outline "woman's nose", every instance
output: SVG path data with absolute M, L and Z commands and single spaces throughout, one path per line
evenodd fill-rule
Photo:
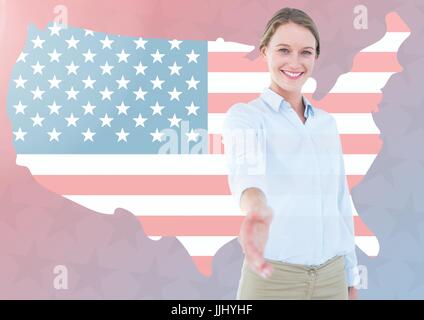
M 301 65 L 300 60 L 300 58 L 297 52 L 291 52 L 290 54 L 285 57 L 285 61 L 287 66 L 288 66 L 292 69 L 295 70 L 299 69 Z
M 298 53 L 292 53 L 288 58 L 288 65 L 294 69 L 299 67 L 300 65 L 299 58 L 297 54 Z

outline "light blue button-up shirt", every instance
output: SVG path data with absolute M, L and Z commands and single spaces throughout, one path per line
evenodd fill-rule
M 359 277 L 355 250 L 353 216 L 346 177 L 340 140 L 335 120 L 328 112 L 315 108 L 303 95 L 306 123 L 302 122 L 296 112 L 284 98 L 266 87 L 258 98 L 247 103 L 239 103 L 232 106 L 227 112 L 223 128 L 223 136 L 227 161 L 229 169 L 228 180 L 231 192 L 238 204 L 242 193 L 246 188 L 255 187 L 261 189 L 266 196 L 268 204 L 274 212 L 264 253 L 264 258 L 268 259 L 310 266 L 317 266 L 336 256 L 345 256 L 346 279 L 349 286 L 359 284 Z

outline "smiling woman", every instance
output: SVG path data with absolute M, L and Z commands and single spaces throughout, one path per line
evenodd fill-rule
M 270 72 L 272 81 L 270 88 L 275 92 L 284 96 L 294 109 L 300 113 L 302 106 L 299 95 L 294 92 L 300 92 L 300 90 L 312 72 L 314 67 L 315 61 L 319 56 L 320 52 L 320 40 L 316 25 L 309 16 L 299 10 L 286 8 L 276 13 L 268 23 L 263 34 L 260 44 L 260 50 L 263 57 L 266 61 Z
M 335 119 L 328 112 L 314 107 L 301 93 L 302 87 L 313 72 L 315 62 L 320 53 L 320 42 L 316 25 L 306 13 L 298 9 L 284 8 L 277 12 L 268 23 L 260 43 L 260 52 L 268 67 L 271 83 L 258 98 L 247 103 L 234 104 L 227 112 L 223 132 L 229 168 L 228 180 L 231 191 L 242 211 L 246 215 L 241 227 L 239 240 L 245 256 L 237 295 L 237 299 L 346 299 L 355 295 L 354 286 L 360 283 L 354 242 L 353 213 L 350 201 L 340 140 Z M 248 143 L 244 139 L 246 131 L 250 133 Z

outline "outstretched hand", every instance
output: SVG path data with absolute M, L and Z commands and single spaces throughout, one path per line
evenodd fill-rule
M 241 226 L 239 240 L 243 249 L 247 263 L 253 271 L 264 278 L 270 277 L 273 271 L 271 264 L 265 261 L 264 256 L 264 249 L 268 239 L 270 223 L 271 223 L 273 215 L 272 209 L 266 205 L 248 213 Z

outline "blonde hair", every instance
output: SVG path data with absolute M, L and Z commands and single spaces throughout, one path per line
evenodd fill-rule
M 308 29 L 312 33 L 316 40 L 316 57 L 318 57 L 320 53 L 320 40 L 318 30 L 314 22 L 311 17 L 301 10 L 293 8 L 286 7 L 276 12 L 273 17 L 269 20 L 267 24 L 264 32 L 261 38 L 260 45 L 260 51 L 262 51 L 264 47 L 268 46 L 270 40 L 279 26 L 287 23 L 292 22 Z

